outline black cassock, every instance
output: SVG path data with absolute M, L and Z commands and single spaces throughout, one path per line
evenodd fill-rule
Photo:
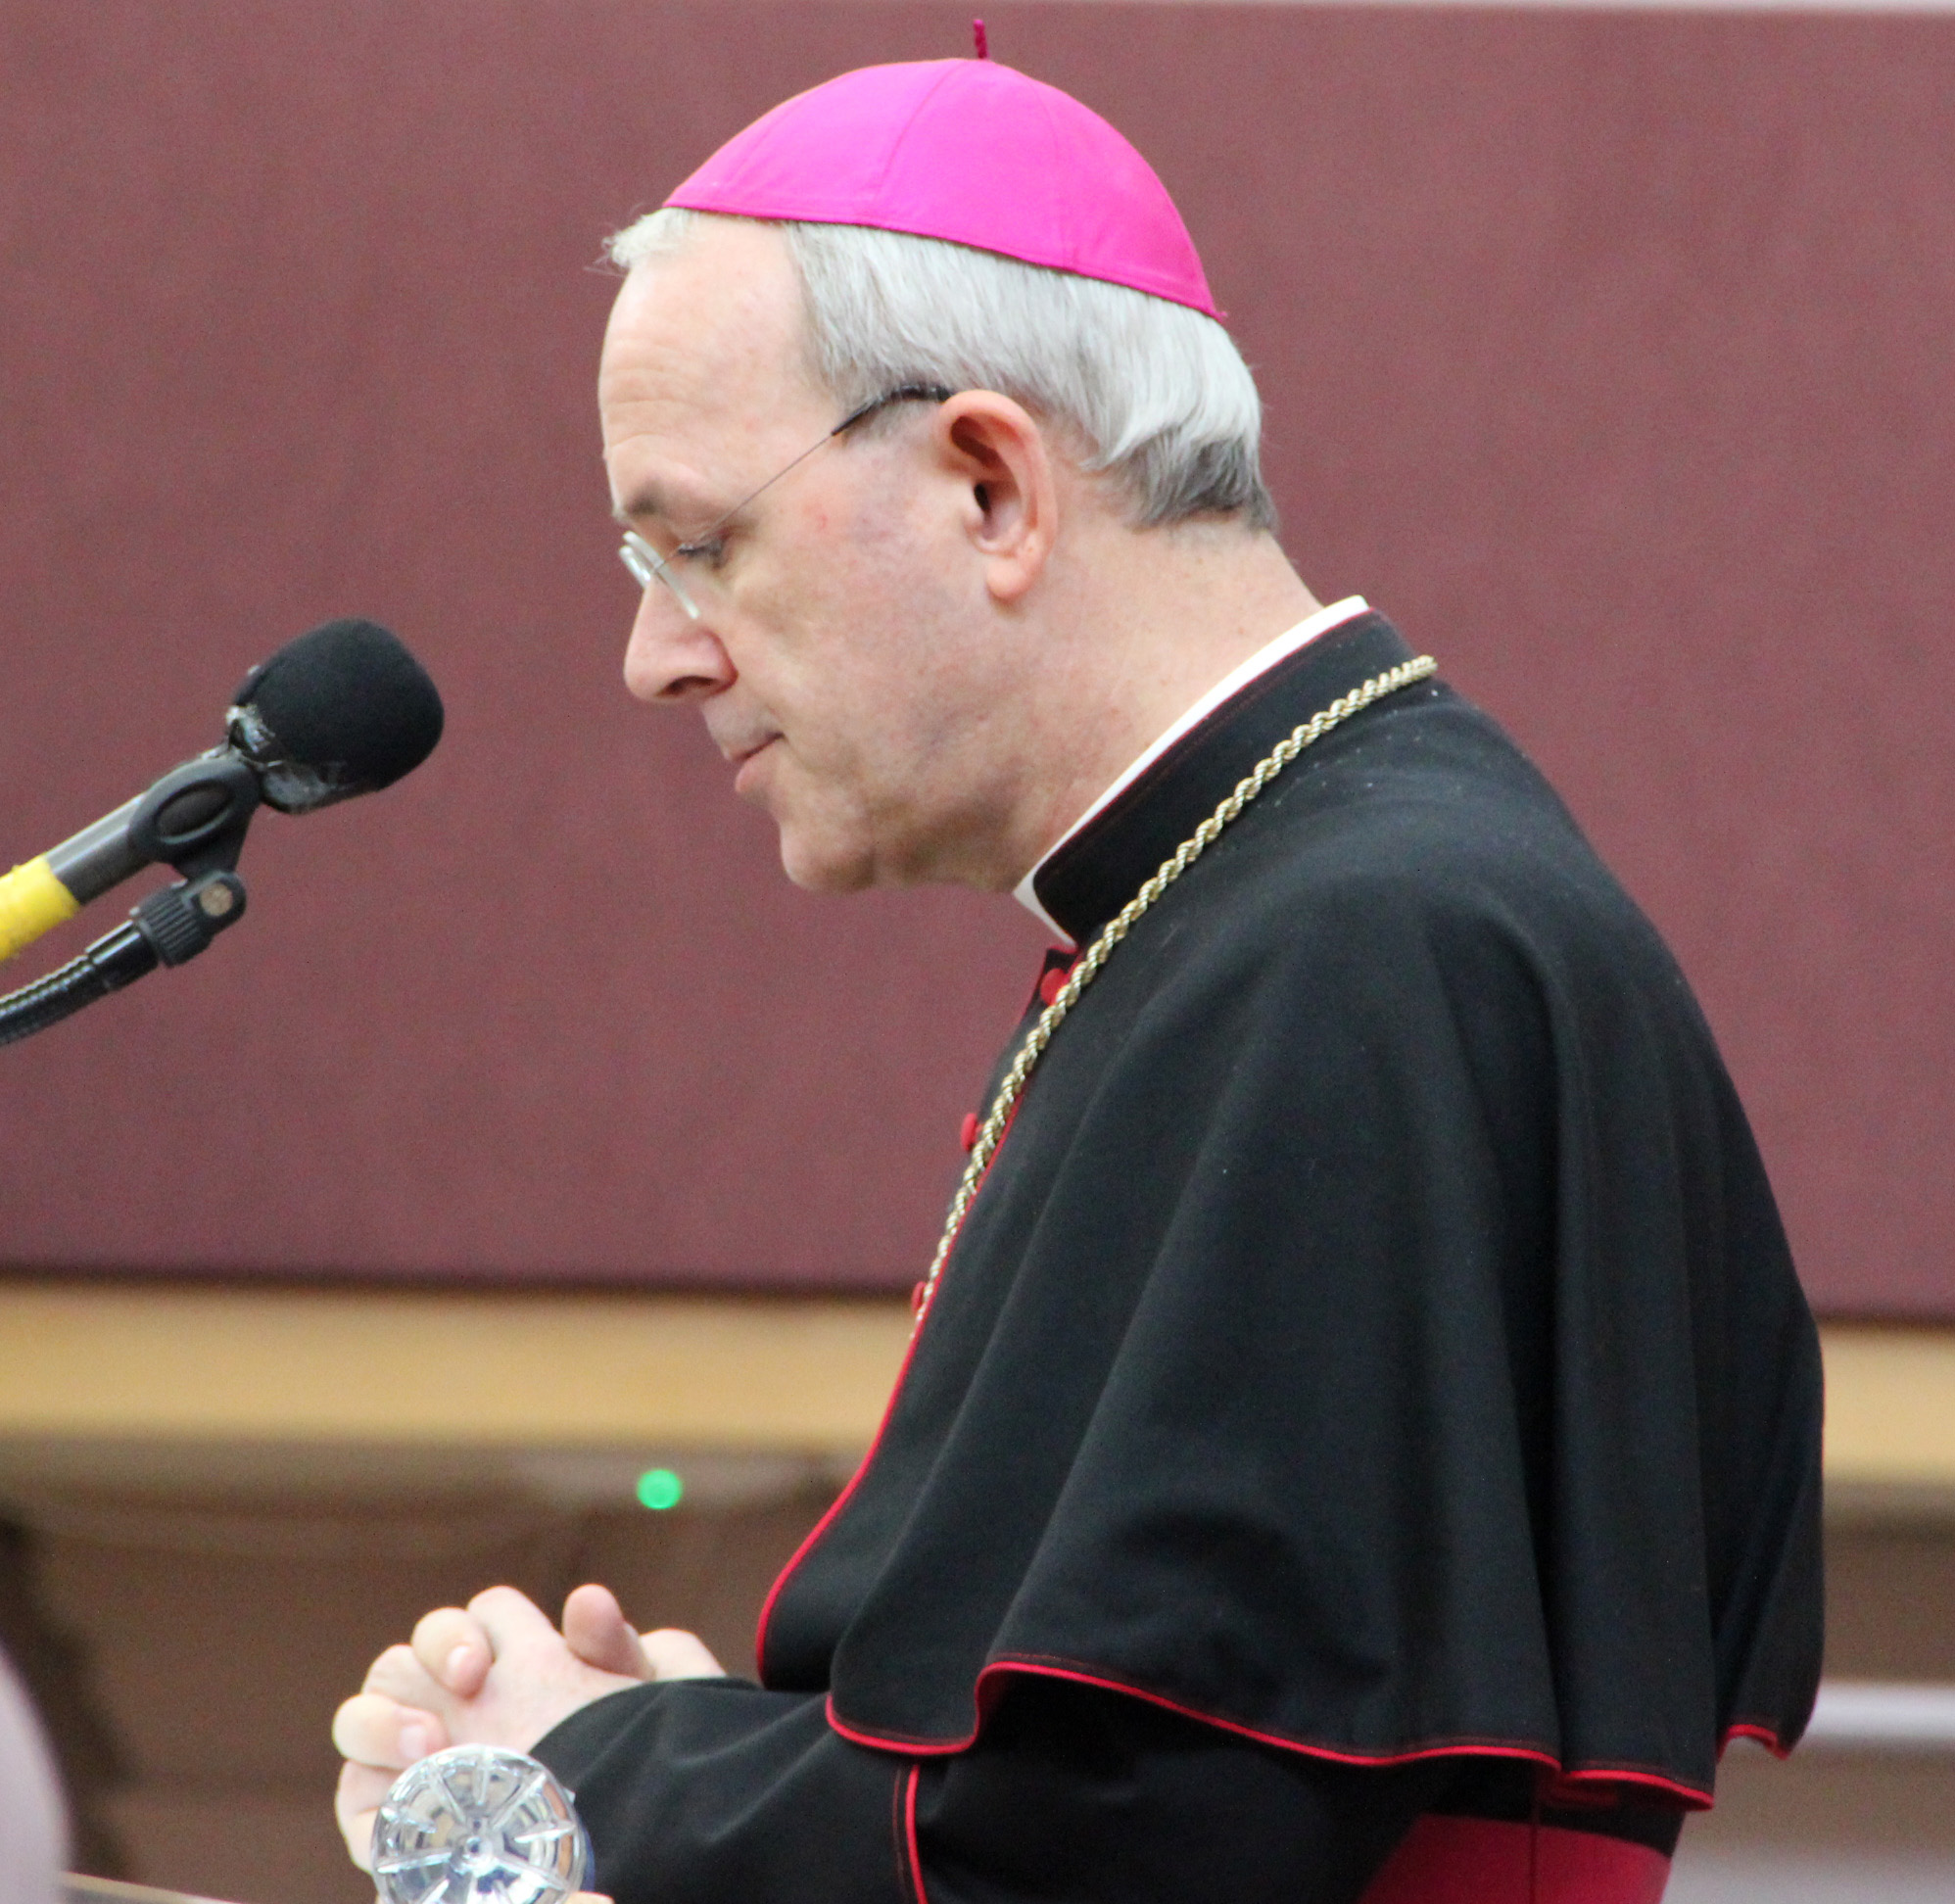
M 1423 683 L 1355 716 L 1281 775 L 1118 947 L 1040 1060 L 954 1249 L 872 1454 L 784 1577 L 762 1621 L 762 1688 L 728 1679 L 632 1689 L 573 1715 L 538 1750 L 575 1788 L 598 1852 L 597 1883 L 625 1904 L 935 1904 L 1356 1899 L 1419 1814 L 1542 1820 L 1669 1850 L 1681 1811 L 1707 1801 L 1722 1741 L 1742 1731 L 1788 1748 L 1808 1715 L 1820 1662 L 1820 1375 L 1816 1337 L 1743 1114 L 1680 971 L 1544 782 L 1492 722 L 1440 683 Z M 1279 663 L 1176 744 L 1040 869 L 1040 902 L 1083 944 L 1284 734 L 1409 650 L 1381 617 L 1361 615 Z

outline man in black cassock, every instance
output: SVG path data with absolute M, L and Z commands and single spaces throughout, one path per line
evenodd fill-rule
M 1184 1899 L 1646 1904 L 1660 1896 L 1682 1815 L 1710 1801 L 1717 1752 L 1735 1733 L 1789 1749 L 1812 1703 L 1820 1651 L 1818 1353 L 1757 1153 L 1708 1031 L 1672 959 L 1527 760 L 1360 599 L 1319 606 L 1276 547 L 1254 460 L 1186 418 L 1118 447 L 1029 376 L 978 375 L 1010 312 L 956 326 L 1002 269 L 1045 351 L 1131 320 L 1185 368 L 1222 334 L 1135 155 L 1074 103 L 996 67 L 968 81 L 934 67 L 847 75 L 761 121 L 617 247 L 628 266 L 599 378 L 608 473 L 644 596 L 626 666 L 636 693 L 698 707 L 742 794 L 774 815 L 790 877 L 831 890 L 939 878 L 1018 893 L 1064 940 L 1000 1066 L 886 1421 L 855 1480 L 778 1583 L 761 1622 L 761 1686 L 725 1677 L 690 1635 L 636 1635 L 602 1588 L 580 1588 L 558 1628 L 507 1588 L 430 1615 L 339 1713 L 342 1826 L 358 1860 L 393 1772 L 450 1740 L 531 1748 L 576 1789 L 604 1887 L 625 1904 L 1007 1904 Z M 1028 224 L 961 183 L 1009 173 L 1020 116 L 1069 154 Z M 950 310 L 940 350 L 882 309 Z M 810 188 L 859 166 L 834 204 Z

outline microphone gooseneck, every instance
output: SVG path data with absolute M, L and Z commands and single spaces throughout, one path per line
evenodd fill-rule
M 45 1029 L 163 965 L 177 966 L 206 950 L 214 937 L 242 917 L 245 905 L 244 885 L 234 873 L 217 872 L 152 891 L 132 910 L 129 919 L 48 976 L 0 999 L 0 1046 L 17 1042 Z

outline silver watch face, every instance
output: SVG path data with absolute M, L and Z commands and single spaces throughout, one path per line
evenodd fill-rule
M 525 1754 L 466 1744 L 436 1752 L 405 1770 L 380 1806 L 373 1844 L 373 1876 L 382 1904 L 556 1904 L 587 1885 L 592 1865 L 589 1842 L 568 1792 L 542 1764 Z

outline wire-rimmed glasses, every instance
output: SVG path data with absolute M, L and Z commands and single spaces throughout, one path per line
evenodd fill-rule
M 701 612 L 673 569 L 673 562 L 709 553 L 716 533 L 765 492 L 821 449 L 871 415 L 895 403 L 907 401 L 947 402 L 954 392 L 937 384 L 909 383 L 897 386 L 856 407 L 830 431 L 687 542 L 678 545 L 670 557 L 663 556 L 635 529 L 626 529 L 619 551 L 620 559 L 642 590 L 648 590 L 656 581 L 668 588 L 690 620 L 698 620 Z

